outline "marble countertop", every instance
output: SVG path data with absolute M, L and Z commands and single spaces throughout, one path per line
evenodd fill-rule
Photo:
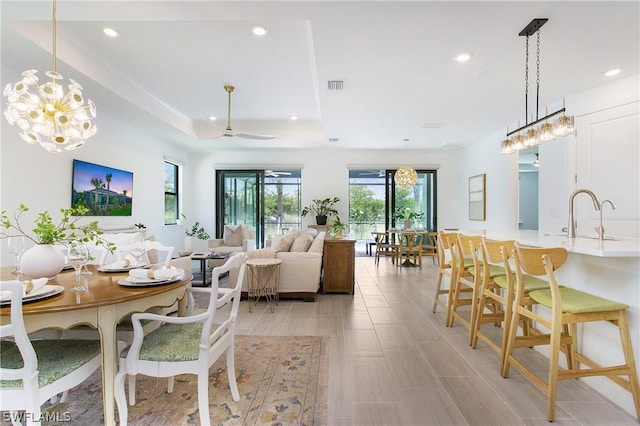
M 627 237 L 609 236 L 605 240 L 601 242 L 595 237 L 583 237 L 579 236 L 573 239 L 569 239 L 564 235 L 556 234 L 558 235 L 536 231 L 519 231 L 516 240 L 522 244 L 536 247 L 555 246 L 561 246 L 566 248 L 570 252 L 601 257 L 640 257 L 640 239 Z

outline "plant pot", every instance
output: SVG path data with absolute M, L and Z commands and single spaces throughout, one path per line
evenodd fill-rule
M 43 245 L 37 245 L 25 251 L 21 257 L 20 262 L 20 268 L 25 275 L 33 279 L 42 278 L 46 278 L 53 279 L 63 269 L 65 262 L 65 257 L 59 249 L 53 245 Z
M 184 249 L 188 251 L 192 251 L 193 249 L 193 245 L 194 237 L 190 236 L 186 236 L 184 239 Z
M 326 225 L 327 221 L 327 216 L 325 215 L 317 215 L 316 217 L 316 221 L 317 225 Z
M 403 225 L 405 230 L 408 229 L 410 229 L 412 227 L 412 223 L 411 220 L 405 220 Z

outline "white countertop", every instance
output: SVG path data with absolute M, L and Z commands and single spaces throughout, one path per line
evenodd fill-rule
M 578 237 L 570 239 L 563 235 L 550 235 L 552 234 L 536 231 L 519 231 L 516 239 L 519 243 L 536 247 L 561 246 L 566 248 L 570 252 L 601 257 L 640 257 L 640 239 L 627 237 L 607 236 L 607 238 L 612 238 L 601 242 L 594 236 L 593 238 L 585 237 Z

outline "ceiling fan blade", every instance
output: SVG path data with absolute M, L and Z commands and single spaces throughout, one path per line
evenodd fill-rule
M 238 133 L 234 133 L 232 136 L 243 139 L 264 140 L 271 140 L 275 138 L 275 136 L 273 135 L 264 135 L 252 134 Z

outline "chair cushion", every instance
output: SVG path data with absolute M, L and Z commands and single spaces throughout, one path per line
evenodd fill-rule
M 313 241 L 315 237 L 310 233 L 306 232 L 302 232 L 301 234 L 296 237 L 291 246 L 289 250 L 291 252 L 307 252 Z
M 100 354 L 100 342 L 96 340 L 33 340 L 32 345 L 37 354 L 39 375 L 38 380 L 39 388 L 50 384 L 84 365 Z M 2 340 L 0 344 L 0 368 L 16 369 L 22 368 L 24 364 L 17 346 L 14 342 Z M 1 380 L 0 386 L 9 388 L 22 387 L 22 380 Z
M 139 359 L 147 361 L 164 362 L 193 361 L 199 359 L 199 347 L 203 323 L 199 322 L 198 323 L 180 324 L 164 324 L 144 337 L 143 343 L 140 352 Z M 129 352 L 129 348 L 125 348 L 120 354 L 120 358 L 125 358 Z M 211 332 L 214 332 L 218 325 L 214 325 Z
M 571 288 L 564 287 L 559 289 L 562 299 L 562 311 L 568 313 L 577 314 L 581 313 L 626 310 L 628 305 L 609 300 Z M 529 293 L 530 298 L 542 305 L 548 307 L 552 307 L 552 297 L 550 289 L 533 291 Z
M 539 278 L 529 275 L 523 275 L 525 291 L 530 292 L 536 290 L 549 289 L 549 282 Z M 505 274 L 494 278 L 494 282 L 500 287 L 505 289 L 508 288 L 508 280 Z M 515 281 L 515 274 L 511 274 L 513 275 Z
M 226 246 L 242 246 L 243 236 L 243 231 L 240 225 L 225 225 L 223 233 L 223 244 Z

